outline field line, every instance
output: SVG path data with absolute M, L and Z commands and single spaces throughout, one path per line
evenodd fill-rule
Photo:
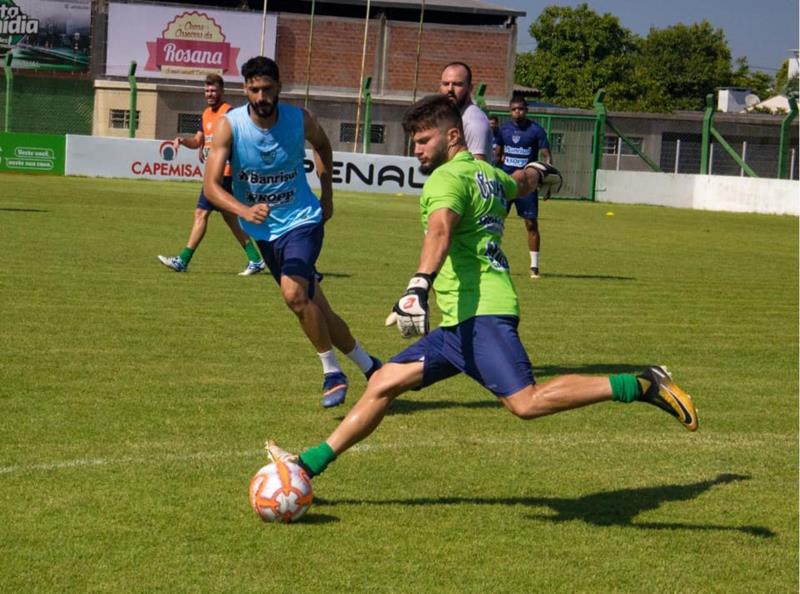
M 476 437 L 472 439 L 429 441 L 406 441 L 390 443 L 365 443 L 354 446 L 349 453 L 414 449 L 434 449 L 455 447 L 520 446 L 561 447 L 565 446 L 586 447 L 600 443 L 668 449 L 684 446 L 722 448 L 750 448 L 786 442 L 787 447 L 793 443 L 788 435 L 780 434 L 767 434 L 687 435 L 677 431 L 671 435 L 659 434 L 655 443 L 651 434 L 644 433 L 637 436 L 623 435 L 591 435 L 583 433 L 569 433 L 548 435 Z M 0 466 L 0 476 L 31 473 L 45 473 L 53 471 L 108 466 L 157 464 L 175 462 L 188 462 L 232 458 L 260 457 L 266 462 L 267 458 L 263 449 L 252 450 L 179 453 L 163 452 L 145 456 L 82 458 L 60 461 L 14 465 Z M 295 451 L 300 448 L 288 448 Z

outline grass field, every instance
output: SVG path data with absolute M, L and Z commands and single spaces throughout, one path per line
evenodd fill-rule
M 351 394 L 341 409 L 320 408 L 320 364 L 268 276 L 240 278 L 245 256 L 217 216 L 187 275 L 170 273 L 154 257 L 177 252 L 187 238 L 198 185 L 2 175 L 0 179 L 0 450 L 0 591 L 325 592 L 798 592 L 798 223 L 797 218 L 700 212 L 652 207 L 553 202 L 542 205 L 543 279 L 529 280 L 522 222 L 511 218 L 505 244 L 524 311 L 520 331 L 540 380 L 564 373 L 634 372 L 651 363 L 665 363 L 700 407 L 701 430 L 691 435 L 665 413 L 643 405 L 604 404 L 530 422 L 514 419 L 487 394 L 462 377 L 399 399 L 379 430 L 314 481 L 317 501 L 300 525 L 266 525 L 258 520 L 247 503 L 248 478 L 266 461 L 260 447 L 267 436 L 294 450 L 320 442 L 361 393 L 364 381 L 350 362 Z M 406 344 L 382 321 L 415 269 L 421 236 L 414 198 L 339 194 L 320 264 L 328 297 L 366 347 L 385 359 Z

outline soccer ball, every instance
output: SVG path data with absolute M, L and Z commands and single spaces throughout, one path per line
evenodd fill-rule
M 313 492 L 311 483 L 305 471 L 296 463 L 276 461 L 261 468 L 250 481 L 249 496 L 251 506 L 263 521 L 287 523 L 293 522 L 301 518 L 309 508 L 313 500 Z

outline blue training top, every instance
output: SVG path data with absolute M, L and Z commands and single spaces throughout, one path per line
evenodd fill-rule
M 511 173 L 523 167 L 528 163 L 537 160 L 539 149 L 550 148 L 544 129 L 533 121 L 526 119 L 520 128 L 512 121 L 504 123 L 499 129 L 495 139 L 498 145 L 503 146 L 503 157 L 501 168 L 507 173 Z
M 293 229 L 302 225 L 322 222 L 322 212 L 320 202 L 310 189 L 305 175 L 304 118 L 302 109 L 280 102 L 277 107 L 278 115 L 275 125 L 269 129 L 261 129 L 251 120 L 248 104 L 231 110 L 225 116 L 229 120 L 233 135 L 230 161 L 233 172 L 233 195 L 240 202 L 248 206 L 258 203 L 266 203 L 270 208 L 269 217 L 261 224 L 253 224 L 239 218 L 242 230 L 257 240 L 273 241 Z

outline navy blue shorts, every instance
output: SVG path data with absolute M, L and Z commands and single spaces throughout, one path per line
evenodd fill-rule
M 389 360 L 394 363 L 424 362 L 422 388 L 463 372 L 499 397 L 509 396 L 530 385 L 535 384 L 531 363 L 518 335 L 517 328 L 519 320 L 516 316 L 501 316 L 488 315 L 473 317 L 453 327 L 439 327 Z
M 538 192 L 534 192 L 516 199 L 515 198 L 514 203 L 516 210 L 518 216 L 524 219 L 533 220 L 538 219 Z
M 278 284 L 282 275 L 300 277 L 308 281 L 308 293 L 309 299 L 313 299 L 317 276 L 315 265 L 321 251 L 324 235 L 324 225 L 320 223 L 313 223 L 296 227 L 273 241 L 258 240 L 257 245 L 272 275 Z
M 195 208 L 210 211 L 220 211 L 217 207 L 207 199 L 202 188 Z M 223 177 L 222 186 L 227 192 L 232 193 L 232 176 L 227 176 Z

